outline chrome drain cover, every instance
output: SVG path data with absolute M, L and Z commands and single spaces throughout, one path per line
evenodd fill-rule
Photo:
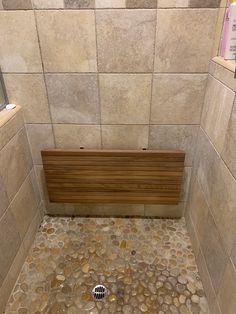
M 92 295 L 95 300 L 102 300 L 106 297 L 107 293 L 108 292 L 106 287 L 103 285 L 96 285 L 93 289 L 92 291 Z

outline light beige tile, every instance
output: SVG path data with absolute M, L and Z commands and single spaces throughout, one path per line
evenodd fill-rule
M 5 124 L 0 127 L 0 151 L 11 139 L 24 125 L 23 114 L 21 110 L 19 111 L 17 111 L 16 114 L 11 117 Z
M 153 9 L 157 8 L 157 0 L 148 0 L 150 1 L 142 0 L 126 0 L 126 7 L 132 9 Z
M 64 11 L 59 10 L 55 11 L 36 11 L 41 48 L 45 71 L 48 72 L 96 72 L 97 68 L 96 55 L 95 24 L 94 12 L 91 10 L 68 10 Z
M 60 74 L 52 75 L 47 75 L 46 80 L 48 90 L 49 100 L 52 116 L 52 121 L 55 123 L 65 123 L 88 124 L 100 124 L 100 111 L 98 97 L 98 87 L 96 75 Z
M 221 152 L 223 147 L 231 112 L 232 110 L 235 93 L 218 81 L 211 76 L 209 76 L 206 93 L 201 122 L 201 125 L 215 146 L 219 153 Z
M 103 124 L 148 124 L 149 122 L 151 91 L 151 86 L 152 76 L 148 74 L 133 75 L 131 74 L 105 74 L 99 76 L 100 88 L 101 110 L 101 119 Z
M 42 221 L 42 218 L 39 212 L 39 210 L 38 209 L 30 224 L 26 234 L 24 238 L 23 243 L 22 243 L 24 251 L 28 254 L 29 251 L 35 239 L 36 234 L 39 228 Z
M 194 225 L 189 211 L 186 211 L 185 214 L 185 219 L 188 232 L 189 236 L 190 236 L 192 248 L 195 255 L 197 257 L 199 252 L 200 246 L 200 245 L 195 227 Z
M 153 69 L 153 61 L 154 47 L 156 12 L 155 10 L 143 10 L 141 15 L 139 11 L 133 10 L 98 10 L 96 13 L 97 33 L 98 53 L 98 66 L 100 72 L 151 72 Z
M 64 0 L 31 0 L 35 9 L 57 9 L 64 8 Z
M 10 210 L 7 210 L 2 218 L 1 217 L 0 224 L 0 239 L 1 237 L 0 246 L 0 274 L 3 279 L 5 278 L 16 255 L 21 243 L 20 236 L 16 227 L 16 222 Z
M 236 178 L 236 144 L 235 146 L 236 140 L 236 103 L 235 101 L 234 105 L 229 122 L 227 131 L 223 147 L 222 156 L 227 165 L 235 178 Z
M 38 42 L 36 28 L 33 11 L 0 11 L 0 44 L 1 48 L 0 52 L 1 66 L 3 72 L 41 72 L 42 68 Z
M 150 125 L 149 146 L 150 149 L 173 149 L 182 150 L 186 152 L 185 162 L 185 166 L 191 166 L 193 161 L 194 153 L 194 147 L 193 142 L 194 144 L 197 138 L 198 126 L 196 125 Z
M 213 47 L 215 26 L 217 15 L 217 10 L 199 9 L 186 9 L 180 10 L 172 9 L 166 10 L 158 9 L 157 24 L 156 51 L 155 56 L 155 72 L 208 72 L 208 64 L 211 57 L 212 47 Z
M 12 265 L 9 265 L 10 267 L 9 271 L 1 287 L 0 288 L 0 312 L 4 314 L 5 307 L 9 298 L 14 287 L 19 274 L 28 252 L 26 253 L 24 250 L 23 246 L 21 246 L 18 251 Z
M 213 57 L 218 56 L 220 53 L 221 38 L 223 25 L 224 24 L 225 8 L 220 8 L 218 11 L 217 24 L 216 22 L 215 35 L 214 42 L 212 54 Z
M 7 194 L 5 186 L 1 177 L 0 178 L 0 201 L 1 199 L 0 204 L 0 219 L 7 208 L 9 204 L 9 200 Z
M 54 148 L 55 146 L 53 134 L 52 125 L 50 124 L 29 124 L 25 127 L 27 128 L 27 133 L 31 150 L 33 160 L 34 164 L 42 164 L 41 154 L 41 150 L 48 148 Z
M 64 5 L 66 9 L 82 9 L 91 8 L 95 8 L 95 0 L 64 0 Z
M 184 7 L 188 7 L 189 0 L 158 0 L 158 7 L 161 8 L 167 8 Z
M 221 161 L 215 164 L 210 188 L 211 188 L 211 204 L 212 211 L 216 224 L 221 236 L 224 246 L 230 256 L 236 237 L 236 209 L 236 180 L 231 174 L 223 161 Z
M 30 176 L 29 175 L 22 185 L 12 202 L 11 201 L 10 209 L 13 215 L 16 222 L 16 227 L 22 239 L 22 241 L 27 231 L 34 216 L 36 215 L 38 207 L 37 201 L 37 197 L 35 194 L 33 187 L 33 183 Z
M 208 138 L 201 128 L 200 128 L 198 141 L 196 150 L 195 155 L 193 175 L 197 176 L 199 183 L 202 188 L 202 191 L 204 191 L 205 198 L 208 204 L 211 205 L 212 193 L 212 185 L 214 184 L 214 180 L 216 165 L 220 162 L 220 157 L 210 142 Z
M 202 250 L 211 279 L 213 287 L 216 293 L 218 292 L 221 281 L 222 280 L 227 261 L 227 257 L 222 243 L 216 226 L 212 216 L 210 212 L 209 212 L 207 220 L 205 225 L 204 240 L 201 244 L 202 246 Z
M 27 123 L 50 123 L 50 117 L 45 85 L 43 75 L 39 74 L 5 74 L 4 79 L 8 96 L 10 102 L 21 106 L 23 109 L 25 121 Z
M 218 8 L 220 5 L 221 0 L 189 0 L 189 7 L 194 8 Z
M 151 123 L 164 124 L 198 124 L 200 121 L 201 112 L 204 99 L 207 75 L 198 74 L 163 74 L 158 75 L 154 75 L 153 90 L 151 113 Z
M 166 218 L 177 218 L 182 217 L 184 213 L 185 203 L 186 202 L 181 202 L 177 205 L 161 205 L 157 204 L 149 205 L 145 204 L 145 216 L 157 217 L 161 218 L 165 217 Z
M 232 250 L 231 255 L 230 257 L 235 269 L 236 269 L 236 240 Z
M 125 8 L 126 6 L 126 0 L 95 0 L 96 4 L 96 8 Z
M 186 202 L 187 200 L 187 199 L 189 192 L 190 183 L 191 177 L 192 167 L 186 167 L 184 168 L 183 179 L 182 187 L 181 189 L 180 200 Z
M 12 140 L 1 150 L 0 155 L 0 175 L 2 178 L 10 201 L 12 200 L 16 193 L 19 189 L 32 167 L 32 161 L 25 129 L 20 130 Z
M 7 10 L 27 10 L 32 9 L 32 7 L 31 0 L 3 0 L 1 1 L 4 9 Z
M 86 149 L 97 149 L 101 148 L 101 129 L 100 125 L 84 125 L 64 124 L 54 124 L 54 133 L 55 137 L 56 147 L 62 148 L 66 148 L 77 149 L 83 147 Z
M 208 215 L 208 210 L 209 212 L 208 206 L 206 202 L 205 197 L 196 177 L 192 182 L 191 189 L 189 195 L 188 205 L 187 207 L 190 212 L 191 217 L 197 233 L 198 238 L 200 242 L 204 241 L 203 234 L 204 236 L 205 225 Z
M 211 73 L 214 77 L 220 81 L 225 85 L 235 92 L 236 92 L 236 87 L 234 75 L 234 71 L 231 70 L 226 68 L 225 66 L 212 62 L 214 65 L 213 69 Z M 227 62 L 227 66 L 229 66 Z M 214 59 L 215 61 L 215 58 Z M 224 63 L 225 65 L 225 62 Z M 230 62 L 229 63 L 230 65 Z
M 138 149 L 147 148 L 148 142 L 148 131 L 149 127 L 146 125 L 102 125 L 102 137 L 103 149 Z
M 212 314 L 221 314 L 220 311 L 217 311 L 216 306 L 216 296 L 211 280 L 205 260 L 204 256 L 201 250 L 200 249 L 199 253 L 196 258 L 198 268 L 203 285 L 205 293 L 206 293 L 208 304 Z
M 228 262 L 219 291 L 218 296 L 219 298 L 219 302 L 222 313 L 233 314 L 235 313 L 236 305 L 236 297 L 235 299 L 236 291 L 236 284 L 235 286 L 236 278 L 236 270 L 233 266 L 232 263 Z

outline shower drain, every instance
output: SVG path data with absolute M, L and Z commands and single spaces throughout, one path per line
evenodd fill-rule
M 92 295 L 95 300 L 100 300 L 104 299 L 107 294 L 107 288 L 103 285 L 97 285 L 93 288 L 92 293 Z

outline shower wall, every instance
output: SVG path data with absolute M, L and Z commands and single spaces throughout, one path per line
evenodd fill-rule
M 15 114 L 11 113 L 0 112 L 0 240 L 0 313 L 2 313 L 28 252 L 42 218 L 42 205 L 40 199 L 40 195 L 35 175 L 25 128 L 24 124 L 22 111 L 18 108 L 14 110 Z
M 211 309 L 212 313 L 235 314 L 236 302 L 235 296 L 236 292 L 236 183 L 236 99 L 235 95 L 236 89 L 236 80 L 234 79 L 233 66 L 228 69 L 219 64 L 212 61 L 209 74 L 206 94 L 202 117 L 194 163 L 190 194 L 186 214 L 188 228 L 192 241 L 198 266 Z
M 185 208 L 196 140 L 204 97 L 209 61 L 216 53 L 215 38 L 220 35 L 216 26 L 218 15 L 225 5 L 225 1 L 155 1 L 130 0 L 62 1 L 20 1 L 2 1 L 3 8 L 0 12 L 0 60 L 10 101 L 22 105 L 35 169 L 41 186 L 41 192 L 48 212 L 52 214 L 107 214 L 126 214 L 172 216 L 181 216 Z M 185 176 L 181 203 L 177 206 L 105 205 L 88 206 L 65 204 L 49 204 L 45 190 L 40 150 L 47 147 L 80 148 L 117 149 L 140 149 L 144 147 L 151 149 L 182 149 L 186 151 Z

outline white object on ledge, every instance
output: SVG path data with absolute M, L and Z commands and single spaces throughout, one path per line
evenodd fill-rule
M 8 110 L 11 110 L 17 107 L 16 106 L 15 104 L 9 104 L 7 105 L 6 106 L 7 111 Z

